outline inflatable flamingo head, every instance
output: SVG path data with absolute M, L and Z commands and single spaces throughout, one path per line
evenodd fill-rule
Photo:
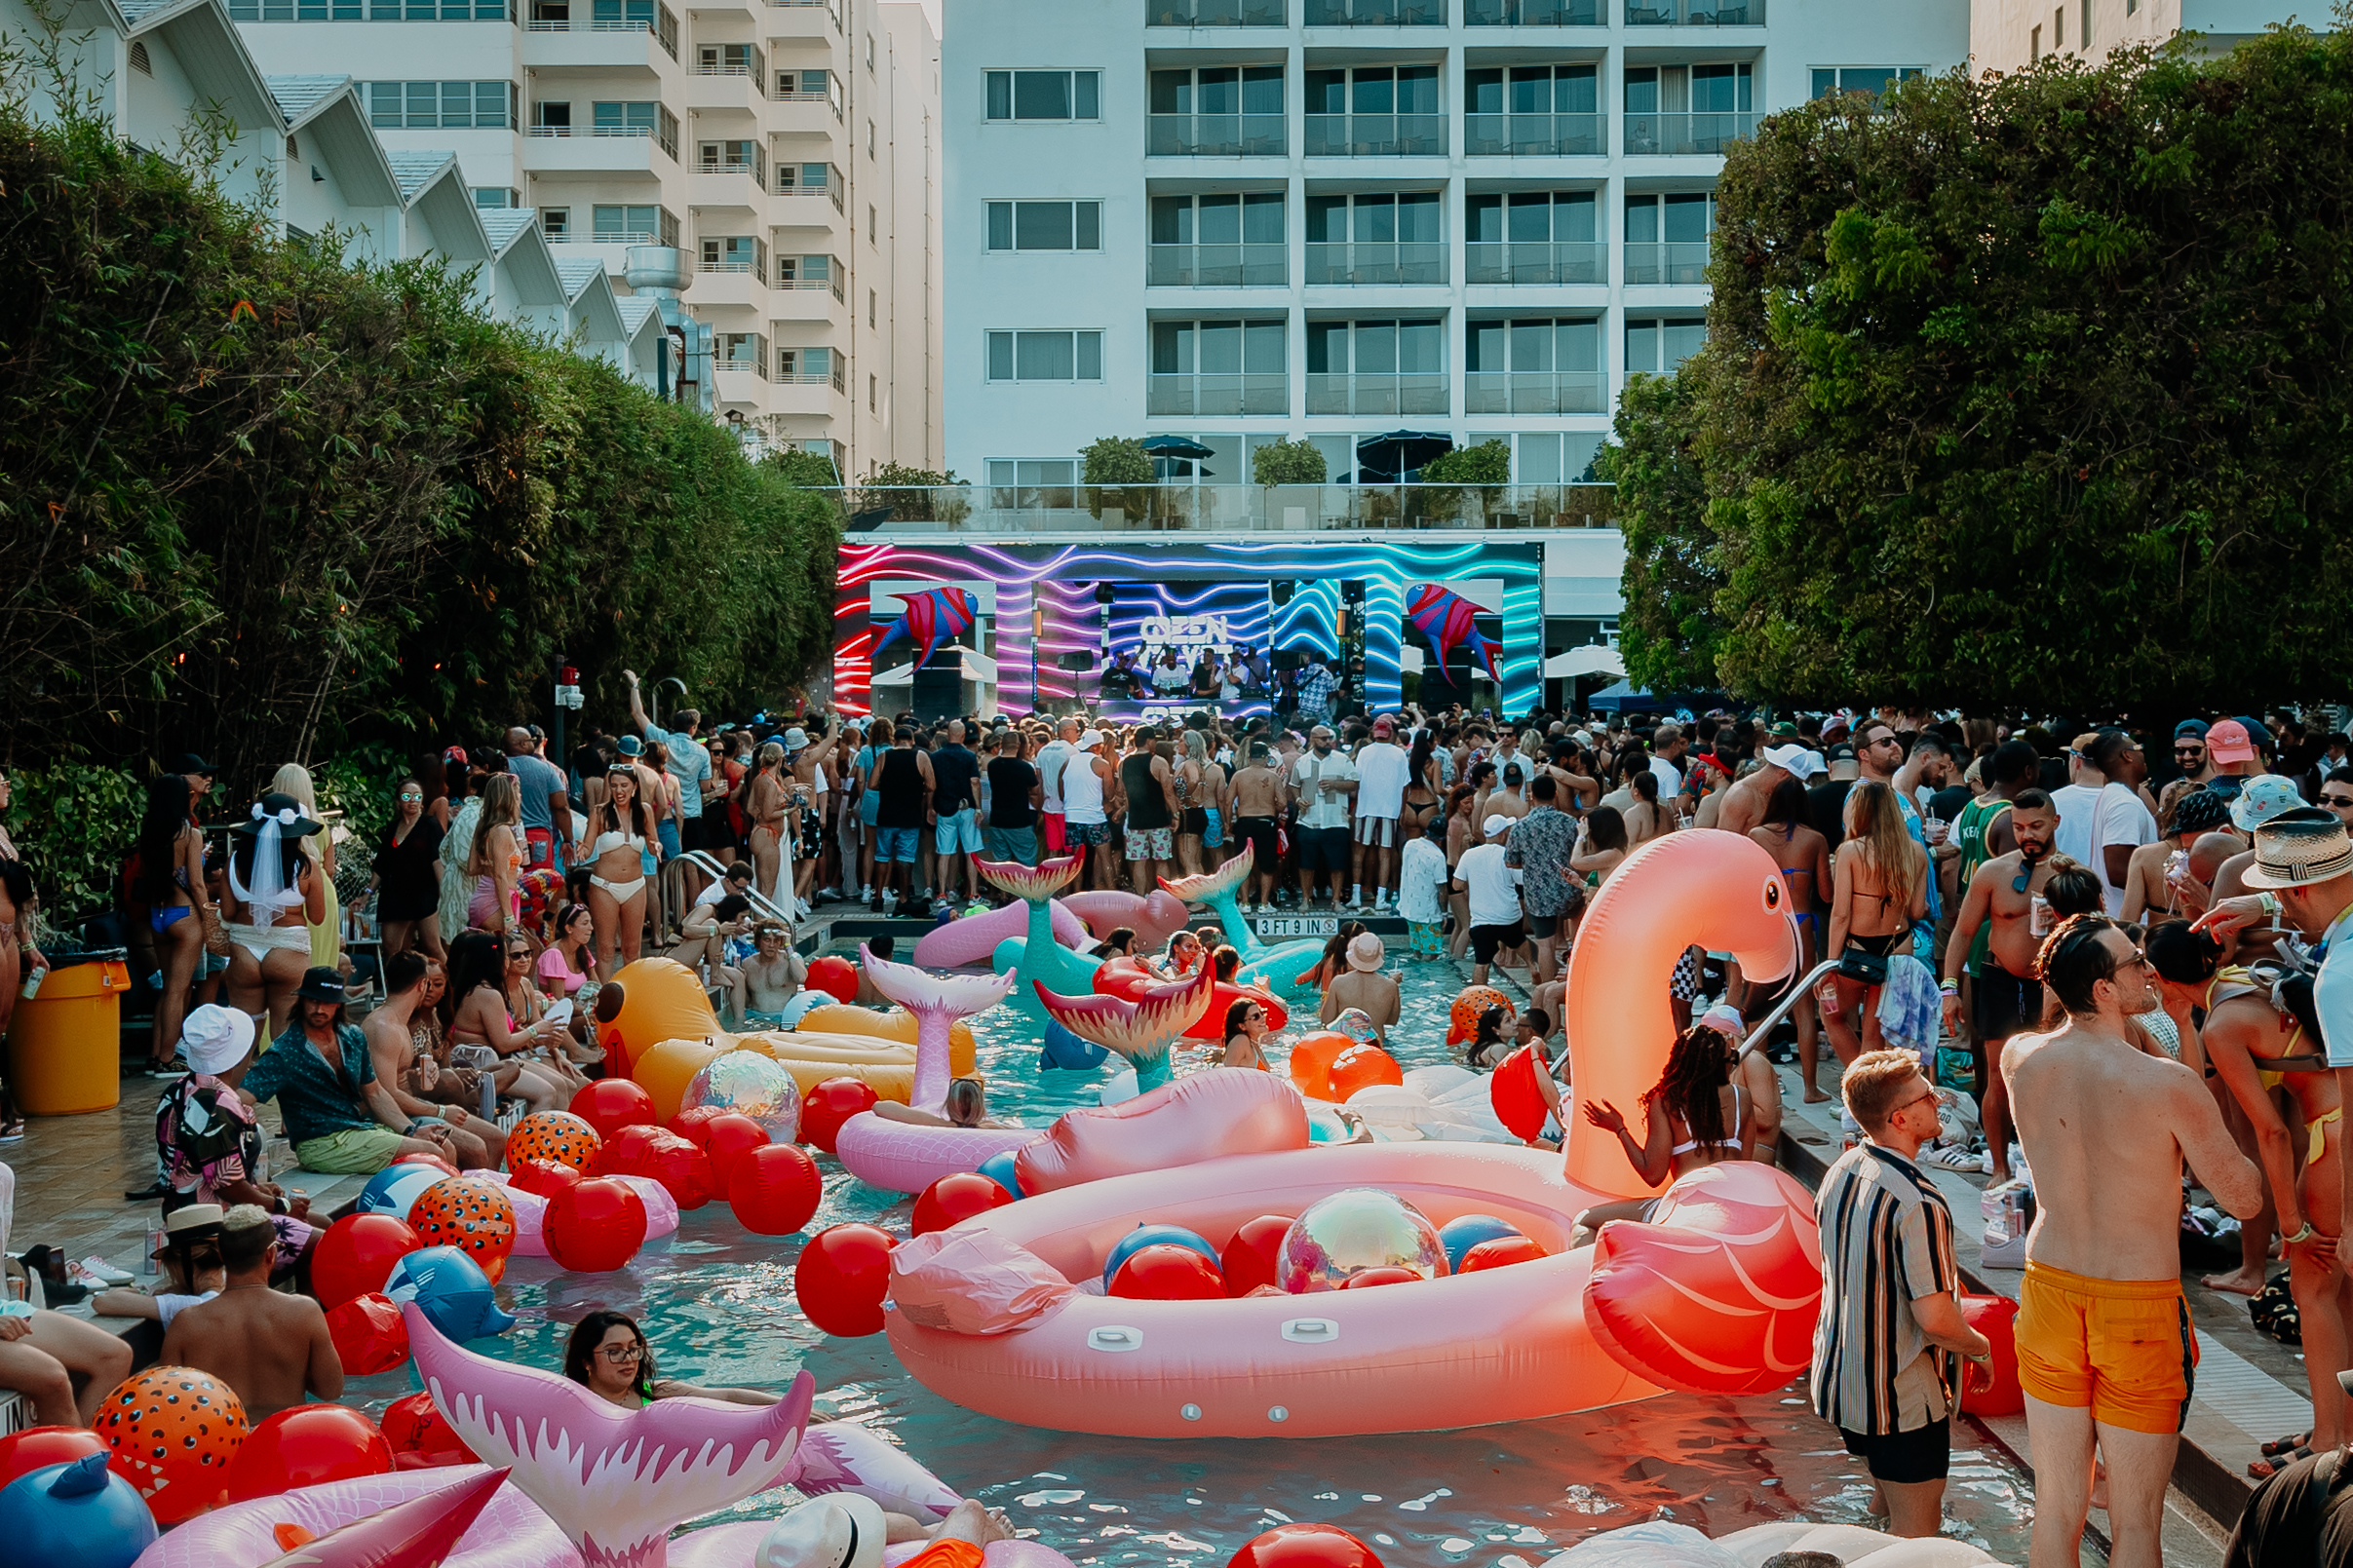
M 1784 882 L 1773 857 L 1744 834 L 1698 828 L 1650 841 L 1627 859 L 1593 901 L 1581 924 L 1568 974 L 1565 1025 L 1580 1102 L 1606 1101 L 1628 1113 L 1659 1079 L 1676 1036 L 1669 992 L 1676 962 L 1692 945 L 1736 957 L 1744 978 L 1768 984 L 1793 973 L 1800 950 Z M 1577 1118 L 1567 1131 L 1566 1174 L 1575 1183 L 1616 1196 L 1637 1197 L 1650 1194 L 1614 1137 L 1603 1137 Z
M 809 1416 L 815 1381 L 803 1370 L 783 1400 L 774 1406 L 750 1407 L 693 1398 L 663 1399 L 628 1412 L 558 1374 L 477 1356 L 446 1340 L 412 1304 L 404 1308 L 418 1375 L 458 1438 L 488 1464 L 511 1468 L 511 1479 L 575 1543 L 588 1568 L 659 1568 L 670 1529 L 687 1519 L 732 1505 L 769 1487 L 791 1466 Z
M 919 968 L 874 957 L 863 942 L 859 948 L 862 967 L 877 992 L 920 1017 L 927 1012 L 939 1012 L 952 1018 L 962 1018 L 984 1011 L 1009 995 L 1018 981 L 1015 975 L 935 975 Z
M 1082 862 L 1078 857 L 1063 857 L 1043 861 L 1033 868 L 1019 862 L 1003 862 L 981 860 L 976 862 L 982 874 L 1000 889 L 1030 903 L 1042 902 L 1077 878 Z
M 1165 1055 L 1171 1044 L 1204 1014 L 1215 994 L 1214 969 L 1206 965 L 1186 980 L 1145 988 L 1136 1002 L 1100 993 L 1071 998 L 1049 991 L 1042 983 L 1032 982 L 1042 1006 L 1051 1018 L 1080 1038 L 1138 1062 Z
M 1190 903 L 1210 903 L 1222 897 L 1229 897 L 1244 884 L 1254 869 L 1254 849 L 1246 839 L 1239 854 L 1213 871 L 1198 875 L 1175 878 L 1163 877 L 1159 879 L 1160 887 L 1176 898 Z

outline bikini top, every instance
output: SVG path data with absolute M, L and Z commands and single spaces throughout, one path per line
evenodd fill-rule
M 643 849 L 646 842 L 641 834 L 626 833 L 616 828 L 599 833 L 592 843 L 590 852 L 593 857 L 599 857 L 613 849 L 625 846 Z
M 1746 1116 L 1745 1100 L 1740 1084 L 1731 1085 L 1734 1101 L 1734 1126 L 1744 1125 Z M 1671 1151 L 1671 1158 L 1692 1153 L 1704 1146 L 1699 1139 L 1693 1138 L 1673 1145 Z M 1741 1145 L 1740 1139 L 1734 1137 L 1716 1140 L 1707 1146 L 1737 1150 Z M 1687 1133 L 1691 1129 L 1686 1121 L 1684 1129 Z
M 2280 1087 L 2286 1077 L 2331 1070 L 2325 1053 L 2294 1054 L 2296 1046 L 2302 1041 L 2302 1022 L 2297 1019 L 2290 1032 L 2286 1050 L 2276 1055 L 2258 1055 L 2251 1052 L 2251 1059 L 2257 1064 L 2257 1078 L 2266 1090 Z M 2218 970 L 2207 988 L 2205 1005 L 2209 1014 L 2222 1003 L 2247 995 L 2258 995 L 2269 1001 L 2270 991 L 2251 969 L 2241 966 L 2225 966 Z M 2282 1013 L 2283 1021 L 2295 1018 L 2293 1013 Z

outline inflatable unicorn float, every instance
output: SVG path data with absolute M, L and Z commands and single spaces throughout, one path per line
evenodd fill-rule
M 1014 1157 L 1024 1197 L 894 1252 L 886 1333 L 905 1367 L 934 1392 L 983 1413 L 1030 1425 L 1121 1435 L 1317 1435 L 1428 1430 L 1558 1415 L 1676 1391 L 1758 1392 L 1780 1387 L 1806 1365 L 1819 1293 L 1819 1249 L 1810 1193 L 1764 1164 L 1715 1164 L 1677 1180 L 1640 1222 L 1611 1222 L 1595 1244 L 1571 1248 L 1577 1214 L 1603 1200 L 1650 1196 L 1619 1146 L 1570 1120 L 1565 1156 L 1482 1143 L 1427 1141 L 1308 1148 L 1303 1100 L 1270 1075 L 1226 1070 L 1190 1076 L 1120 1107 L 1072 1114 Z M 1577 1091 L 1631 1105 L 1658 1077 L 1675 1035 L 1668 991 L 1675 963 L 1692 942 L 1736 954 L 1747 976 L 1766 981 L 1792 973 L 1799 949 L 1772 857 L 1742 835 L 1696 829 L 1644 845 L 1593 902 L 1570 964 L 1568 1024 Z M 1116 1243 L 1141 1223 L 1181 1226 L 1222 1248 L 1252 1219 L 1293 1215 L 1349 1189 L 1374 1189 L 1438 1225 L 1474 1215 L 1499 1217 L 1543 1252 L 1512 1266 L 1449 1275 L 1443 1257 L 1386 1287 L 1170 1301 L 1085 1293 Z M 1122 1121 L 1170 1128 L 1169 1101 L 1192 1090 L 1288 1097 L 1296 1125 L 1270 1114 L 1254 1152 L 1233 1152 L 1205 1120 L 1193 1159 L 1160 1146 L 1161 1169 L 1134 1165 L 1062 1186 L 1052 1179 L 1072 1131 L 1117 1143 Z M 1173 1038 L 1196 1002 L 1191 985 L 1132 1004 L 1033 984 L 1039 1008 L 1156 1075 L 1152 1037 Z M 1022 1302 L 1017 1321 L 996 1307 Z
M 959 1501 L 953 1492 L 882 1439 L 847 1424 L 810 1425 L 814 1382 L 804 1370 L 777 1405 L 752 1407 L 696 1398 L 662 1399 L 626 1411 L 555 1373 L 477 1356 L 441 1336 L 413 1305 L 405 1310 L 418 1376 L 454 1434 L 488 1464 L 404 1472 L 322 1484 L 229 1506 L 199 1516 L 146 1548 L 134 1568 L 252 1568 L 281 1563 L 389 1560 L 304 1549 L 388 1511 L 411 1512 L 418 1498 L 441 1499 L 440 1512 L 476 1511 L 439 1563 L 456 1568 L 748 1568 L 771 1525 L 767 1520 L 717 1524 L 672 1538 L 677 1525 L 788 1483 L 806 1495 L 854 1491 L 923 1524 L 939 1522 Z M 1005 1541 L 985 1548 L 984 1568 L 1070 1568 L 1067 1557 L 1031 1542 Z M 920 1542 L 886 1548 L 886 1566 L 915 1554 Z

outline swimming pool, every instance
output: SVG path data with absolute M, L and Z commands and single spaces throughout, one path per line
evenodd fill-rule
M 816 1377 L 823 1408 L 884 1432 L 958 1490 L 1004 1509 L 1019 1528 L 1085 1564 L 1218 1563 L 1252 1535 L 1285 1520 L 1327 1520 L 1356 1531 L 1393 1562 L 1522 1567 L 1595 1532 L 1662 1515 L 1715 1534 L 1794 1515 L 1862 1523 L 1869 1484 L 1832 1431 L 1807 1409 L 1801 1384 L 1773 1396 L 1713 1399 L 1679 1395 L 1550 1420 L 1439 1433 L 1305 1440 L 1142 1440 L 1070 1434 L 1020 1427 L 971 1413 L 931 1395 L 900 1368 L 884 1337 L 841 1341 L 822 1335 L 795 1309 L 791 1274 L 800 1243 L 747 1236 L 720 1203 L 684 1216 L 676 1236 L 648 1245 L 625 1272 L 568 1276 L 544 1259 L 515 1259 L 499 1290 L 500 1303 L 521 1319 L 503 1348 L 490 1341 L 472 1348 L 555 1368 L 573 1320 L 600 1306 L 637 1316 L 653 1340 L 664 1375 L 704 1383 L 781 1387 L 803 1365 Z M 1039 1074 L 1029 1025 L 1003 1007 L 974 1021 L 980 1061 L 996 1114 L 1036 1124 L 1093 1099 L 1104 1074 Z M 1955 1453 L 1948 1530 L 2011 1561 L 2023 1561 L 2033 1510 L 2029 1486 L 1996 1451 Z M 1449 962 L 1406 965 L 1404 1018 L 1390 1049 L 1405 1067 L 1446 1062 L 1446 1011 L 1467 975 Z M 827 1198 L 813 1226 L 870 1219 L 904 1235 L 909 1199 L 866 1188 L 824 1159 Z M 352 1383 L 373 1413 L 413 1387 L 404 1372 Z M 780 1511 L 792 1495 L 765 1493 L 721 1516 L 755 1517 Z

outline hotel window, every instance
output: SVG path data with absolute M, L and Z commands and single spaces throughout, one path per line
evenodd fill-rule
M 1900 81 L 1909 81 L 1925 74 L 1921 67 L 1863 66 L 1814 67 L 1811 71 L 1811 97 L 1818 100 L 1845 93 L 1863 93 L 1876 97 Z
M 1016 250 L 1098 250 L 1101 249 L 1100 202 L 1034 201 L 987 202 L 987 249 L 993 251 Z
M 1626 327 L 1626 369 L 1628 373 L 1670 374 L 1705 343 L 1706 327 L 1705 318 L 1658 318 L 1654 319 L 1629 319 Z
M 1708 193 L 1679 193 L 1661 195 L 1629 195 L 1625 203 L 1625 281 L 1629 284 L 1705 284 L 1713 223 L 1713 195 Z
M 373 127 L 414 129 L 475 128 L 506 129 L 515 125 L 516 86 L 507 80 L 464 82 L 370 82 L 364 86 Z
M 997 489 L 1068 487 L 1075 484 L 1077 469 L 1074 460 L 1010 460 L 990 459 L 986 465 L 988 485 Z
M 228 0 L 230 20 L 250 22 L 291 21 L 513 21 L 516 18 L 508 0 Z
M 1102 380 L 1102 333 L 1099 330 L 1017 330 L 986 333 L 987 379 L 992 382 L 1078 382 Z
M 1161 196 L 1151 198 L 1147 284 L 1182 287 L 1277 287 L 1287 283 L 1286 196 L 1280 191 L 1248 194 Z
M 678 244 L 679 228 L 677 219 L 664 209 L 652 206 L 599 206 L 593 207 L 591 239 L 599 244 L 659 245 L 675 248 Z
M 1466 281 L 1473 283 L 1546 284 L 1602 284 L 1607 282 L 1604 251 L 1599 241 L 1597 197 L 1590 190 L 1466 195 Z
M 985 118 L 991 121 L 1087 121 L 1099 119 L 1099 73 L 1096 71 L 1041 70 L 1005 70 L 985 72 Z
M 1285 150 L 1284 66 L 1271 64 L 1152 70 L 1147 81 L 1148 155 L 1251 156 L 1281 155 Z
M 570 208 L 541 208 L 540 212 L 541 226 L 544 234 L 552 242 L 563 240 L 569 237 Z
M 1606 409 L 1601 365 L 1601 322 L 1591 319 L 1518 319 L 1470 321 L 1466 328 L 1466 413 L 1601 413 Z

